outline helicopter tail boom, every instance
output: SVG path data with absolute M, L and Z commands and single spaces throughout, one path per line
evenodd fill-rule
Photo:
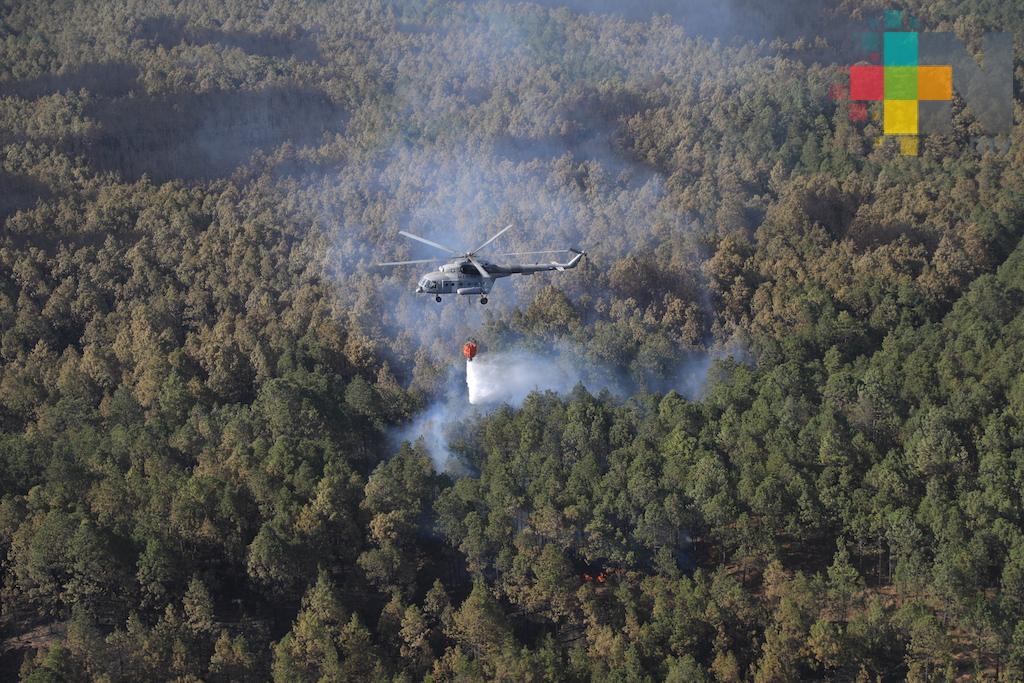
M 561 263 L 554 261 L 547 264 L 533 264 L 515 265 L 507 267 L 506 270 L 509 274 L 529 274 L 553 270 L 562 271 L 569 269 L 575 268 L 586 254 L 585 252 L 574 249 L 569 249 L 574 255 L 567 263 Z

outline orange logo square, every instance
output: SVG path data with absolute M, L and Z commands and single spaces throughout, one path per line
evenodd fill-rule
M 918 100 L 952 100 L 952 65 L 945 66 L 918 66 Z

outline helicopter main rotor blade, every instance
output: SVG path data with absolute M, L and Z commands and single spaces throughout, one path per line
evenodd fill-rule
M 549 250 L 535 251 L 515 252 L 494 254 L 494 256 L 510 256 L 533 255 L 546 254 L 565 253 L 571 251 L 568 249 L 561 249 L 557 250 Z
M 430 263 L 439 261 L 444 259 L 436 258 L 431 259 L 423 259 L 392 262 L 377 263 L 376 266 L 393 266 L 413 264 Z
M 468 256 L 469 260 L 481 274 L 484 278 L 490 278 L 492 277 L 483 267 L 473 256 Z
M 442 250 L 454 255 L 458 254 L 455 250 L 411 233 L 404 231 L 399 231 L 399 234 Z
M 472 252 L 473 254 L 477 253 L 483 249 L 492 242 L 504 233 L 514 226 L 510 224 L 504 228 L 489 239 Z

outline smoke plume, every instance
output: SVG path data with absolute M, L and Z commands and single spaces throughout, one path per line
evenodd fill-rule
M 469 403 L 475 405 L 506 403 L 514 405 L 520 404 L 530 392 L 551 390 L 560 393 L 566 393 L 582 380 L 579 370 L 564 359 L 543 357 L 518 351 L 488 354 L 466 363 L 466 379 Z
M 463 425 L 504 405 L 519 407 L 532 392 L 549 390 L 564 396 L 579 384 L 594 395 L 606 390 L 614 396 L 624 397 L 633 393 L 638 386 L 608 368 L 588 361 L 571 349 L 563 348 L 547 353 L 538 353 L 521 349 L 484 353 L 465 363 L 465 376 L 461 364 L 453 364 L 439 396 L 407 426 L 394 434 L 397 443 L 420 441 L 429 453 L 438 472 L 463 473 L 466 467 L 451 449 L 453 437 Z M 723 354 L 699 353 L 684 360 L 672 377 L 647 388 L 660 392 L 674 391 L 691 400 L 698 400 L 703 394 L 712 362 Z

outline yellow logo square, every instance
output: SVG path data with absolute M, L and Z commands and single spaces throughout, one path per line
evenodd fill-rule
M 886 100 L 884 102 L 883 125 L 885 135 L 918 135 L 918 102 L 914 100 Z

